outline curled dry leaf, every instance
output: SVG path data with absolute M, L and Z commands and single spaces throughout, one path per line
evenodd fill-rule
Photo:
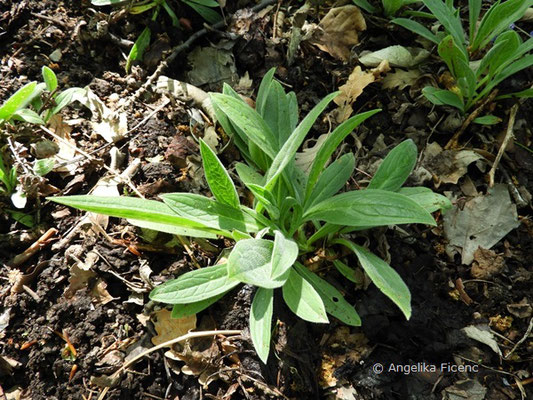
M 319 27 L 310 42 L 315 45 L 332 56 L 343 61 L 347 61 L 350 56 L 351 47 L 359 43 L 358 33 L 362 31 L 366 30 L 366 23 L 359 8 L 353 5 L 347 5 L 340 7 L 332 8 L 320 22 Z
M 443 150 L 438 143 L 435 142 L 428 145 L 424 151 L 422 165 L 433 174 L 436 188 L 445 183 L 457 184 L 460 178 L 466 174 L 468 166 L 472 163 L 483 158 L 476 152 L 469 150 L 455 151 L 457 150 Z
M 336 119 L 339 124 L 349 118 L 353 111 L 352 105 L 358 97 L 362 93 L 364 88 L 375 81 L 380 79 L 382 74 L 387 73 L 390 69 L 387 61 L 383 61 L 379 66 L 369 71 L 362 71 L 361 66 L 356 66 L 345 84 L 339 87 L 341 93 L 333 100 L 339 106 L 336 112 Z

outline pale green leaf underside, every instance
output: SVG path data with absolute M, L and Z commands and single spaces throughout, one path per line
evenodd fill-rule
M 353 306 L 348 303 L 337 289 L 329 283 L 321 278 L 317 275 L 306 268 L 300 263 L 296 263 L 295 266 L 296 271 L 310 283 L 319 294 L 323 300 L 326 311 L 333 316 L 348 325 L 355 326 L 361 326 L 361 319 Z
M 292 266 L 298 257 L 299 249 L 297 243 L 290 239 L 288 239 L 280 232 L 276 230 L 275 235 L 274 245 L 272 253 L 272 279 L 276 279 L 284 275 L 287 270 Z
M 185 273 L 176 279 L 166 282 L 152 290 L 149 299 L 169 304 L 184 304 L 197 302 L 208 299 L 228 291 L 240 283 L 240 282 L 228 276 L 226 263 L 214 266 L 200 269 Z
M 282 288 L 282 292 L 284 300 L 291 311 L 301 318 L 307 321 L 317 323 L 328 323 L 325 307 L 321 297 L 311 284 L 304 279 L 293 269 L 291 269 L 287 280 L 285 284 Z
M 273 311 L 273 289 L 258 288 L 252 303 L 250 312 L 249 325 L 251 338 L 257 353 L 261 360 L 266 364 L 268 359 L 271 337 L 271 330 Z
M 274 288 L 281 287 L 286 281 L 288 274 L 286 270 L 282 275 L 273 278 L 272 259 L 272 254 L 274 247 L 274 242 L 270 240 L 260 239 L 246 239 L 238 241 L 228 258 L 228 273 L 231 278 L 246 283 L 265 288 Z
M 435 193 L 430 189 L 425 187 L 406 187 L 400 189 L 397 193 L 407 196 L 413 200 L 427 211 L 431 213 L 440 210 L 444 211 L 452 207 L 450 200 L 446 197 L 442 195 Z

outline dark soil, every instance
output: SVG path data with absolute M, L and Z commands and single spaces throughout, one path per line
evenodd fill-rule
M 500 335 L 495 338 L 504 356 L 525 336 L 532 314 L 511 314 L 509 306 L 525 301 L 531 311 L 533 276 L 533 232 L 531 200 L 518 209 L 521 224 L 491 249 L 504 258 L 504 267 L 488 279 L 472 279 L 470 267 L 446 255 L 442 229 L 411 226 L 368 233 L 373 252 L 389 260 L 411 289 L 413 313 L 410 321 L 374 285 L 353 285 L 323 259 L 317 269 L 354 304 L 364 322 L 361 328 L 348 328 L 335 319 L 328 325 L 314 325 L 297 319 L 280 300 L 276 302 L 273 344 L 268 366 L 260 363 L 246 331 L 254 287 L 240 286 L 197 317 L 197 330 L 222 329 L 243 330 L 242 337 L 195 340 L 181 350 L 195 374 L 183 373 L 184 362 L 164 357 L 164 351 L 154 352 L 130 368 L 107 394 L 106 399 L 261 399 L 278 397 L 296 399 L 508 399 L 533 398 L 533 343 L 529 337 L 506 360 L 488 346 L 465 336 L 463 327 L 489 324 Z M 0 399 L 96 399 L 101 389 L 93 378 L 114 373 L 134 352 L 154 346 L 150 339 L 157 334 L 150 318 L 163 306 L 149 301 L 150 286 L 143 277 L 146 267 L 151 271 L 150 282 L 155 285 L 195 268 L 193 262 L 209 266 L 230 243 L 224 240 L 189 242 L 186 249 L 169 235 L 161 234 L 156 241 L 144 241 L 139 231 L 120 219 L 110 218 L 106 237 L 85 225 L 69 236 L 84 214 L 44 200 L 46 187 L 53 186 L 54 194 L 86 194 L 106 172 L 110 157 L 107 142 L 91 133 L 89 112 L 76 106 L 63 111 L 68 117 L 84 119 L 72 133 L 78 147 L 96 158 L 79 162 L 75 174 L 49 173 L 23 211 L 35 217 L 35 228 L 29 229 L 0 212 L 0 277 L 3 283 L 0 293 Z M 41 80 L 41 66 L 53 67 L 62 87 L 89 86 L 103 101 L 116 92 L 121 98 L 131 96 L 156 68 L 162 53 L 157 51 L 149 63 L 136 66 L 132 75 L 125 75 L 123 51 L 111 36 L 97 33 L 97 23 L 104 20 L 113 36 L 134 41 L 150 18 L 144 15 L 121 15 L 109 21 L 110 8 L 91 7 L 90 1 L 0 1 L 0 104 L 27 81 Z M 116 145 L 125 154 L 124 168 L 135 158 L 143 161 L 131 183 L 149 199 L 166 192 L 208 192 L 200 168 L 189 104 L 172 101 Z M 421 89 L 383 90 L 378 83 L 367 87 L 354 105 L 355 113 L 381 107 L 383 111 L 367 121 L 345 144 L 359 154 L 359 168 L 368 167 L 404 138 L 412 138 L 422 152 L 429 141 L 445 145 L 454 131 L 441 124 L 451 110 L 432 107 L 418 97 Z M 250 72 L 255 90 L 263 74 L 272 66 L 278 66 L 278 78 L 295 91 L 303 115 L 323 97 L 345 81 L 357 62 L 343 63 L 304 42 L 292 67 L 286 65 L 286 42 L 269 43 L 275 6 L 232 46 L 238 76 Z M 533 153 L 516 144 L 504 157 L 496 180 L 533 193 Z M 153 27 L 154 36 L 164 41 L 164 50 L 179 44 L 202 26 L 202 21 L 182 5 L 181 14 L 191 22 L 191 30 L 175 30 L 164 12 Z M 465 146 L 496 155 L 504 123 L 493 127 L 471 126 L 461 139 Z M 385 22 L 375 19 L 360 40 L 370 51 L 394 44 L 409 44 L 410 36 L 393 31 L 383 33 Z M 532 103 L 521 104 L 514 133 L 516 141 L 531 147 Z M 148 93 L 128 111 L 129 128 L 140 122 L 160 104 L 160 95 Z M 59 230 L 52 240 L 27 261 L 13 268 L 12 257 L 21 253 L 51 227 Z M 36 128 L 35 132 L 16 130 L 0 132 L 2 147 L 8 135 L 28 149 L 45 135 Z M 96 253 L 90 276 L 76 291 L 67 289 L 73 285 L 72 267 Z M 190 68 L 182 55 L 163 74 L 185 81 Z M 480 193 L 487 191 L 486 175 L 472 165 L 466 174 Z M 438 366 L 438 370 L 406 374 L 390 370 L 391 366 L 423 364 Z M 210 46 L 226 36 L 213 31 L 192 46 Z M 528 88 L 531 84 L 531 70 L 505 84 Z M 461 181 L 434 189 L 462 198 Z M 505 121 L 513 100 L 499 102 L 493 112 Z M 241 157 L 231 144 L 221 156 L 227 166 Z M 313 130 L 315 137 L 328 131 L 328 120 L 319 120 Z M 463 364 L 476 367 L 474 372 L 451 372 L 445 368 Z M 11 290 L 16 275 L 30 275 L 19 291 Z M 361 170 L 353 178 L 353 190 L 368 178 Z M 230 14 L 250 3 L 227 1 Z M 281 6 L 289 16 L 301 5 L 294 1 L 291 7 Z M 478 382 L 484 394 L 476 398 L 471 383 Z M 54 63 L 48 56 L 60 48 L 62 59 Z M 440 65 L 431 63 L 423 68 L 436 75 Z M 1 198 L 0 211 L 10 209 L 9 199 Z M 120 193 L 132 193 L 128 186 L 120 185 Z M 407 104 L 406 113 L 396 114 L 403 104 Z M 464 292 L 456 289 L 464 281 Z M 383 140 L 386 150 L 376 144 Z

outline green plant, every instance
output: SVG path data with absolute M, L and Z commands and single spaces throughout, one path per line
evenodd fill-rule
M 269 352 L 274 295 L 274 289 L 281 288 L 284 301 L 293 312 L 304 320 L 317 323 L 328 323 L 327 313 L 349 325 L 358 326 L 361 322 L 355 310 L 335 287 L 305 267 L 301 261 L 305 254 L 327 247 L 344 246 L 354 253 L 370 278 L 401 310 L 408 319 L 411 315 L 410 292 L 400 276 L 385 262 L 365 248 L 350 240 L 348 233 L 373 227 L 409 223 L 436 224 L 430 213 L 449 205 L 448 199 L 425 188 L 401 188 L 416 163 L 417 149 L 411 140 L 404 141 L 389 153 L 366 189 L 339 193 L 354 172 L 355 159 L 352 153 L 345 154 L 327 165 L 333 153 L 354 128 L 380 110 L 373 110 L 352 117 L 337 127 L 327 138 L 319 149 L 307 174 L 293 163 L 296 153 L 317 118 L 339 92 L 328 95 L 298 124 L 298 106 L 294 92 L 286 94 L 281 84 L 273 79 L 273 68 L 263 79 L 258 92 L 255 110 L 245 103 L 231 87 L 224 85 L 223 94 L 212 94 L 211 98 L 218 121 L 238 147 L 246 163 L 237 163 L 235 168 L 240 180 L 255 198 L 252 208 L 242 205 L 231 177 L 213 150 L 201 140 L 200 148 L 206 179 L 214 198 L 188 193 L 173 193 L 160 195 L 163 202 L 133 198 L 113 198 L 90 196 L 55 197 L 53 201 L 85 210 L 128 219 L 134 225 L 175 234 L 215 239 L 219 235 L 237 241 L 227 258 L 216 265 L 188 272 L 155 288 L 149 296 L 153 300 L 174 305 L 172 315 L 176 318 L 199 312 L 215 302 L 241 282 L 258 287 L 251 307 L 250 326 L 252 341 L 261 359 L 266 362 Z M 351 279 L 356 272 L 338 259 L 335 265 L 341 273 Z
M 179 20 L 174 11 L 167 0 L 142 0 L 138 1 L 112 0 L 91 0 L 91 3 L 96 6 L 121 5 L 128 3 L 127 9 L 130 14 L 140 14 L 153 9 L 152 18 L 152 22 L 157 19 L 161 6 L 164 9 L 170 18 L 174 27 L 179 28 L 180 24 Z M 208 22 L 213 24 L 219 21 L 221 17 L 213 8 L 221 7 L 216 0 L 180 0 L 185 4 L 192 8 Z M 137 60 L 142 60 L 145 50 L 149 46 L 151 38 L 151 30 L 147 25 L 143 30 L 132 47 L 128 56 L 125 68 L 126 72 L 129 73 L 132 63 Z
M 518 33 L 511 29 L 513 23 L 522 17 L 526 9 L 533 4 L 533 0 L 509 0 L 504 2 L 498 1 L 494 2 L 478 23 L 482 4 L 482 0 L 469 0 L 469 29 L 466 34 L 461 23 L 459 10 L 453 7 L 453 1 L 431 0 L 423 0 L 424 4 L 439 21 L 443 29 L 435 34 L 416 21 L 403 18 L 395 18 L 392 22 L 404 27 L 438 45 L 438 52 L 455 81 L 455 85 L 451 90 L 425 87 L 422 92 L 432 104 L 453 106 L 464 113 L 490 94 L 499 83 L 520 71 L 533 65 L 533 55 L 529 53 L 533 47 L 533 37 L 523 42 Z M 512 95 L 524 97 L 531 97 L 533 93 L 530 89 Z M 490 119 L 475 121 L 487 123 Z
M 0 108 L 0 126 L 9 121 L 23 121 L 35 124 L 46 124 L 52 116 L 56 114 L 63 108 L 72 102 L 73 96 L 78 92 L 84 90 L 79 88 L 70 88 L 58 93 L 58 82 L 55 73 L 46 66 L 42 66 L 43 83 L 31 82 L 22 87 L 9 98 Z
M 414 3 L 418 3 L 422 0 L 381 0 L 381 6 L 383 13 L 386 17 L 391 17 L 397 14 L 401 10 L 405 7 Z M 372 14 L 378 13 L 379 9 L 366 0 L 353 0 L 353 3 L 359 7 Z
M 8 196 L 14 192 L 17 185 L 17 171 L 15 165 L 10 168 L 6 167 L 1 152 L 0 155 L 0 182 L 4 185 L 0 187 L 0 195 Z

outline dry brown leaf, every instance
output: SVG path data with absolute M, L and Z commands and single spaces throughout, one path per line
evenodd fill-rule
M 504 267 L 504 257 L 491 250 L 486 249 L 479 247 L 474 253 L 474 261 L 473 261 L 470 273 L 473 278 L 486 280 L 491 278 L 496 275 L 502 272 Z
M 402 90 L 409 86 L 413 85 L 416 81 L 421 75 L 420 71 L 416 70 L 403 70 L 399 69 L 393 73 L 390 73 L 385 76 L 382 81 L 382 87 L 385 89 L 392 89 L 396 88 Z
M 153 319 L 155 329 L 157 333 L 151 340 L 154 345 L 158 345 L 165 342 L 186 334 L 191 330 L 196 328 L 196 314 L 187 317 L 176 319 L 171 319 L 171 311 L 166 309 L 162 309 L 154 313 Z
M 335 370 L 345 364 L 349 360 L 352 362 L 357 362 L 367 357 L 371 351 L 371 347 L 368 343 L 368 340 L 363 333 L 350 333 L 350 328 L 346 326 L 342 326 L 337 328 L 328 338 L 323 348 L 321 357 L 322 361 L 319 374 L 319 384 L 324 388 L 336 386 L 337 380 L 334 375 Z
M 359 43 L 358 34 L 360 32 L 366 30 L 366 23 L 359 8 L 353 5 L 346 5 L 341 7 L 332 8 L 320 22 L 319 29 L 311 40 L 312 43 L 335 58 L 345 61 L 349 60 L 351 47 Z
M 339 124 L 349 118 L 353 111 L 352 105 L 357 98 L 362 93 L 364 88 L 382 77 L 380 76 L 390 70 L 388 61 L 384 60 L 379 66 L 369 71 L 362 71 L 361 66 L 356 66 L 345 84 L 339 87 L 341 93 L 333 100 L 339 106 L 337 110 L 336 119 Z
M 54 168 L 54 172 L 62 172 L 70 175 L 74 174 L 78 166 L 77 162 L 64 165 L 60 164 L 71 161 L 76 155 L 75 147 L 76 143 L 70 136 L 72 129 L 69 125 L 63 122 L 63 118 L 58 113 L 49 119 L 49 129 L 64 140 L 57 141 L 57 143 L 59 150 L 55 155 L 56 165 L 62 165 Z

